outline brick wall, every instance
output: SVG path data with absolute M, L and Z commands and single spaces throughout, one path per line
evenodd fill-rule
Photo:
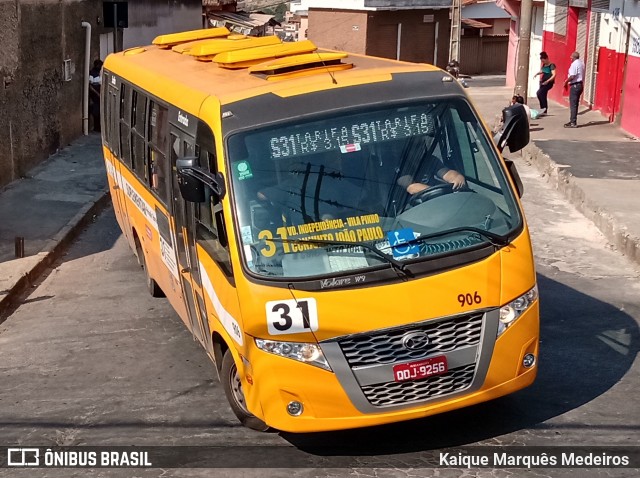
M 398 29 L 400 24 L 400 59 L 406 61 L 432 63 L 444 68 L 448 60 L 450 29 L 449 11 L 447 9 L 435 10 L 424 9 L 396 11 L 360 11 L 333 9 L 311 8 L 309 12 L 309 38 L 321 47 L 396 59 L 398 48 Z M 439 42 L 436 48 L 436 35 Z
M 322 9 L 310 9 L 308 17 L 308 39 L 312 40 L 317 46 L 324 48 L 345 51 L 354 53 L 365 54 L 366 46 L 368 13 L 363 11 Z
M 0 0 L 0 108 L 0 187 L 26 174 L 33 167 L 83 134 L 82 110 L 84 83 L 85 30 L 81 26 L 82 20 L 92 24 L 92 31 L 90 63 L 100 56 L 100 33 L 104 37 L 113 30 L 103 28 L 97 21 L 103 17 L 103 0 Z M 124 36 L 136 45 L 149 43 L 157 35 L 174 31 L 201 28 L 201 0 L 129 0 L 129 27 Z M 67 59 L 71 62 L 71 81 L 64 81 L 62 62 Z
M 97 57 L 98 36 L 95 27 L 96 19 L 102 12 L 102 2 L 97 0 L 29 1 L 0 1 L 0 43 L 3 47 L 0 63 L 0 177 L 0 187 L 24 175 L 28 170 L 82 134 L 82 96 L 84 84 L 84 62 L 85 32 L 81 25 L 82 20 L 93 24 L 92 44 L 94 48 L 91 58 Z M 64 81 L 63 61 L 70 60 L 71 81 Z

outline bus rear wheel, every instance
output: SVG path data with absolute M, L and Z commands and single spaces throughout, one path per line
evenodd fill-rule
M 221 382 L 226 396 L 232 410 L 240 422 L 246 427 L 254 430 L 264 432 L 270 428 L 264 422 L 249 412 L 247 408 L 241 381 L 232 353 L 228 349 L 223 357 L 220 375 Z
M 146 282 L 147 288 L 152 297 L 158 298 L 161 297 L 165 297 L 165 294 L 155 280 L 150 276 L 146 262 L 145 256 L 141 246 L 137 246 L 137 252 L 138 262 L 143 269 L 145 273 Z

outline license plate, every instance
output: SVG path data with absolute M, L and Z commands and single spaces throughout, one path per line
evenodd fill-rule
M 395 365 L 393 368 L 394 380 L 398 382 L 412 380 L 416 380 L 446 373 L 448 369 L 446 356 L 443 355 L 419 361 Z

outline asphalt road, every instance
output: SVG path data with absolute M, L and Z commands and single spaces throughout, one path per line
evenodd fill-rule
M 506 398 L 422 420 L 360 430 L 303 435 L 253 432 L 240 426 L 229 409 L 211 363 L 164 299 L 152 299 L 146 292 L 142 271 L 119 232 L 111 208 L 98 218 L 69 250 L 65 258 L 0 327 L 0 443 L 30 445 L 220 445 L 246 464 L 246 468 L 158 470 L 0 470 L 2 477 L 266 476 L 434 476 L 434 469 L 416 469 L 411 459 L 425 451 L 464 445 L 566 445 L 636 445 L 640 444 L 639 364 L 640 275 L 628 261 L 608 247 L 598 231 L 539 178 L 533 168 L 520 171 L 525 183 L 525 207 L 533 236 L 541 300 L 542 321 L 540 371 L 534 386 Z M 471 476 L 503 477 L 512 476 L 599 476 L 636 477 L 639 469 L 545 469 L 527 470 L 485 469 Z M 254 468 L 254 464 L 278 455 L 278 447 L 292 447 L 301 455 L 317 459 L 315 465 L 304 468 Z M 406 467 L 376 467 L 383 455 L 408 463 Z M 469 476 L 466 470 L 444 469 L 437 472 L 442 477 Z M 339 468 L 338 455 L 356 458 L 345 468 Z

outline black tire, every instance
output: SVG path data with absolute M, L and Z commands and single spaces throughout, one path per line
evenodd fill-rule
M 264 422 L 249 412 L 247 408 L 241 383 L 237 372 L 237 368 L 230 350 L 227 350 L 224 355 L 220 375 L 220 379 L 226 396 L 232 410 L 243 426 L 261 432 L 267 431 L 269 428 Z
M 143 251 L 140 245 L 137 249 L 138 262 L 143 269 L 145 273 L 146 281 L 147 288 L 151 296 L 156 298 L 165 297 L 164 293 L 160 287 L 154 279 L 150 277 L 146 263 L 146 259 Z

